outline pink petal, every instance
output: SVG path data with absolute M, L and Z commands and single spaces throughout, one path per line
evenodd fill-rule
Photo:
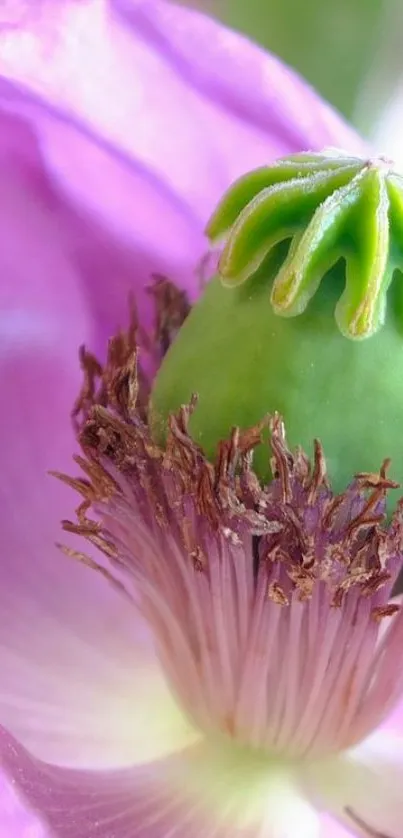
M 354 748 L 341 755 L 335 756 L 314 766 L 307 764 L 304 779 L 305 785 L 310 787 L 311 799 L 329 812 L 352 833 L 398 838 L 402 834 L 403 814 L 403 799 L 402 795 L 403 775 L 403 738 L 382 732 L 377 732 Z
M 343 146 L 352 152 L 365 153 L 364 143 L 296 74 L 240 36 L 199 14 L 160 0 L 111 0 L 108 4 L 86 0 L 82 2 L 39 3 L 37 14 L 26 15 L 18 25 L 4 29 L 0 45 L 0 71 L 69 116 L 105 143 L 153 172 L 162 182 L 183 200 L 202 226 L 222 193 L 239 174 L 276 156 L 305 148 L 319 148 L 330 144 Z M 67 161 L 65 168 L 66 179 L 74 178 L 74 171 Z M 87 181 L 94 182 L 95 160 Z M 99 188 L 96 200 L 106 202 Z M 92 193 L 82 184 L 82 192 Z
M 33 6 L 24 2 L 13 4 L 13 14 L 8 26 L 4 13 L 0 30 L 0 108 L 23 116 L 31 124 L 38 146 L 36 166 L 47 170 L 58 189 L 58 211 L 66 242 L 87 286 L 87 295 L 98 326 L 98 347 L 103 346 L 106 337 L 124 322 L 128 292 L 134 286 L 144 322 L 150 322 L 150 303 L 142 291 L 153 273 L 163 273 L 196 294 L 199 289 L 197 266 L 207 247 L 201 233 L 210 211 L 231 181 L 240 173 L 279 154 L 330 143 L 365 153 L 362 141 L 310 88 L 277 60 L 207 18 L 164 2 L 128 3 L 61 0 L 57 4 L 40 0 Z
M 52 544 L 58 532 L 57 517 L 66 494 L 46 475 L 46 468 L 67 462 L 74 447 L 68 417 L 80 379 L 76 358 L 76 346 L 83 341 L 91 340 L 91 325 L 79 280 L 63 250 L 57 216 L 53 214 L 51 196 L 40 193 L 23 168 L 14 166 L 7 156 L 0 159 L 2 190 L 0 205 L 0 272 L 4 279 L 0 287 L 0 371 L 2 392 L 1 431 L 0 438 L 2 471 L 0 512 L 2 525 L 2 572 L 7 572 L 7 578 L 21 579 L 21 568 L 32 578 L 23 585 L 41 591 L 44 580 L 40 568 L 30 571 L 46 542 L 40 536 L 48 529 Z M 45 558 L 51 572 L 54 562 Z M 1 595 L 5 596 L 6 585 L 2 585 Z
M 319 835 L 319 819 L 306 801 L 282 778 L 282 770 L 251 763 L 242 773 L 241 762 L 234 768 L 227 754 L 225 768 L 211 760 L 207 747 L 201 746 L 175 754 L 163 761 L 115 772 L 80 772 L 52 767 L 36 761 L 5 732 L 0 733 L 0 759 L 8 772 L 12 775 L 33 809 L 40 813 L 56 838 L 149 838 L 173 835 L 177 838 L 232 838 L 257 838 L 263 834 L 266 838 L 295 838 L 297 827 L 299 838 L 312 838 Z
M 136 301 L 143 324 L 150 320 L 150 300 L 144 289 L 151 281 L 152 273 L 160 273 L 173 277 L 180 284 L 196 284 L 193 269 L 206 249 L 200 229 L 174 194 L 143 168 L 132 164 L 122 155 L 111 153 L 96 141 L 40 104 L 35 104 L 29 96 L 23 96 L 0 80 L 0 120 L 7 139 L 1 140 L 0 151 L 26 171 L 40 201 L 51 202 L 53 216 L 58 218 L 59 242 L 82 282 L 95 325 L 96 346 L 104 350 L 107 338 L 127 320 L 128 297 L 131 291 L 136 290 Z M 9 113 L 1 112 L 1 91 L 4 105 L 5 88 Z M 100 200 L 100 184 L 104 184 L 102 193 L 104 200 Z M 24 112 L 24 117 L 14 115 L 17 110 Z M 47 173 L 43 169 L 46 158 Z M 33 134 L 33 122 L 37 130 Z
M 327 815 L 321 815 L 321 829 L 320 838 L 352 838 L 354 831 L 347 830 L 346 828 L 332 818 Z
M 166 748 L 166 737 L 178 736 L 172 704 L 151 651 L 149 639 L 133 607 L 124 601 L 97 575 L 62 555 L 53 544 L 60 539 L 60 517 L 72 514 L 73 494 L 46 474 L 47 468 L 54 465 L 70 470 L 72 445 L 66 424 L 66 417 L 75 379 L 67 358 L 61 363 L 58 338 L 45 351 L 30 344 L 1 364 L 0 374 L 3 390 L 10 394 L 8 408 L 1 417 L 1 437 L 2 485 L 0 511 L 0 526 L 2 534 L 0 608 L 0 716 L 3 722 L 37 754 L 62 763 L 91 765 L 122 764 L 160 752 Z M 155 717 L 151 736 L 147 726 L 150 711 Z M 56 329 L 61 320 L 55 318 L 51 327 Z M 18 328 L 21 316 L 18 312 L 15 323 Z
M 396 735 L 403 738 L 403 695 L 402 697 L 393 708 L 387 717 L 382 723 L 379 729 L 382 732 L 388 734 Z M 395 615 L 384 619 L 382 623 L 382 632 L 381 636 L 382 638 L 389 628 L 391 624 L 399 618 L 399 612 Z M 403 594 L 399 594 L 392 598 L 391 602 L 402 607 L 403 603 Z
M 45 838 L 45 827 L 28 811 L 23 807 L 22 803 L 18 798 L 15 790 L 10 783 L 0 776 L 0 838 Z
M 381 726 L 381 730 L 393 734 L 397 735 L 403 738 L 403 699 L 401 699 Z
M 50 468 L 71 472 L 74 442 L 69 415 L 80 384 L 76 347 L 92 340 L 92 328 L 79 274 L 64 247 L 63 232 L 51 192 L 43 191 L 27 167 L 14 165 L 6 153 L 0 160 L 1 193 L 0 208 L 0 275 L 8 280 L 0 285 L 0 384 L 3 404 L 0 414 L 0 455 L 2 474 L 0 489 L 1 573 L 0 602 L 0 719 L 37 753 L 62 762 L 94 764 L 133 761 L 136 756 L 162 751 L 164 735 L 171 736 L 171 702 L 150 649 L 150 640 L 133 607 L 125 602 L 96 574 L 61 554 L 54 544 L 61 539 L 60 519 L 71 515 L 77 500 L 72 492 L 46 473 Z M 157 716 L 156 741 L 151 741 L 142 715 L 152 702 Z M 23 126 L 13 126 L 20 139 L 23 146 Z M 133 718 L 132 704 L 136 696 L 140 700 Z
M 152 43 L 160 50 L 192 89 L 212 101 L 234 118 L 242 118 L 251 129 L 258 129 L 266 133 L 271 155 L 289 153 L 293 150 L 320 148 L 329 145 L 337 145 L 357 154 L 365 153 L 366 145 L 351 127 L 295 72 L 274 56 L 260 49 L 246 38 L 221 26 L 207 16 L 186 10 L 172 3 L 167 4 L 158 0 L 147 2 L 143 0 L 114 0 L 113 5 Z M 248 150 L 240 148 L 232 135 L 231 149 L 236 167 L 240 165 L 239 154 L 248 154 Z

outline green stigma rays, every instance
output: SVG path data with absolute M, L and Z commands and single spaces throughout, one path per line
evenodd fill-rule
M 237 286 L 248 280 L 255 273 L 274 247 L 284 240 L 290 241 L 289 249 L 271 285 L 271 306 L 276 315 L 292 317 L 303 313 L 320 286 L 322 278 L 341 257 L 347 266 L 345 287 L 335 307 L 336 322 L 342 334 L 351 339 L 368 338 L 376 332 L 385 320 L 386 296 L 395 269 L 403 266 L 403 178 L 391 170 L 391 164 L 385 160 L 363 160 L 347 156 L 335 150 L 320 153 L 294 155 L 280 160 L 272 166 L 258 169 L 240 178 L 226 193 L 208 224 L 207 233 L 213 244 L 224 244 L 219 267 L 222 282 L 228 286 Z
M 320 439 L 327 453 L 328 471 L 334 491 L 343 491 L 355 473 L 374 472 L 385 458 L 392 458 L 391 477 L 403 483 L 402 423 L 403 419 L 403 282 L 400 276 L 391 282 L 395 268 L 403 268 L 403 178 L 393 172 L 387 160 L 360 160 L 332 150 L 317 154 L 308 153 L 291 156 L 245 175 L 226 192 L 206 229 L 213 244 L 221 249 L 218 275 L 211 278 L 180 329 L 163 360 L 153 386 L 150 417 L 156 439 L 164 442 L 169 415 L 197 394 L 197 404 L 190 421 L 191 436 L 213 461 L 219 444 L 236 426 L 246 430 L 277 410 L 284 418 L 291 446 L 311 450 L 313 438 Z M 262 482 L 272 479 L 266 438 L 254 451 L 253 469 Z

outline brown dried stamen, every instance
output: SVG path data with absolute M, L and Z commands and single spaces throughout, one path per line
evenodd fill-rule
M 167 351 L 174 339 L 178 331 L 184 322 L 190 311 L 190 305 L 186 293 L 178 288 L 165 277 L 155 274 L 153 283 L 148 290 L 153 298 L 155 309 L 154 341 L 159 348 L 161 359 Z
M 400 689 L 400 678 L 386 696 L 381 677 L 389 658 L 375 651 L 380 621 L 397 613 L 399 607 L 388 601 L 401 560 L 403 541 L 403 503 L 399 504 L 390 524 L 386 522 L 385 495 L 396 484 L 387 478 L 387 460 L 377 474 L 359 474 L 343 494 L 333 496 L 327 475 L 324 453 L 319 441 L 315 441 L 312 464 L 302 450 L 289 451 L 282 419 L 277 413 L 249 429 L 234 428 L 227 439 L 221 442 L 212 463 L 191 436 L 188 423 L 197 406 L 197 397 L 169 418 L 165 448 L 156 443 L 147 420 L 149 387 L 139 361 L 138 327 L 133 315 L 129 330 L 110 340 L 106 363 L 102 366 L 85 350 L 80 351 L 85 381 L 73 413 L 83 454 L 75 460 L 85 475 L 78 478 L 58 476 L 81 495 L 76 522 L 63 521 L 64 530 L 82 536 L 106 556 L 107 568 L 70 549 L 67 553 L 97 570 L 133 597 L 154 629 L 168 676 L 189 712 L 203 729 L 218 727 L 244 742 L 254 742 L 258 733 L 269 748 L 286 748 L 296 754 L 327 754 L 356 742 L 383 713 Z M 253 454 L 268 426 L 273 480 L 262 486 L 253 470 Z M 322 670 L 323 692 L 329 700 L 315 707 L 307 672 L 315 673 L 316 658 L 331 663 Z M 291 690 L 299 677 L 297 714 L 282 713 L 283 704 L 288 708 L 286 651 L 289 657 Z M 260 694 L 251 710 L 250 682 L 263 678 L 261 669 L 276 687 Z M 162 343 L 174 333 L 176 321 L 159 319 Z M 284 646 L 284 657 L 266 651 L 277 635 Z M 299 624 L 304 663 L 298 661 Z M 364 663 L 357 664 L 363 645 L 366 650 Z M 179 674 L 186 660 L 186 676 Z M 393 642 L 396 646 L 400 636 L 395 632 Z
M 387 490 L 398 485 L 386 476 L 388 460 L 382 464 L 379 474 L 357 474 L 354 490 L 363 500 L 360 511 L 341 528 L 339 536 L 329 543 L 320 561 L 315 553 L 315 533 L 336 529 L 348 495 L 331 496 L 324 454 L 319 441 L 315 441 L 313 466 L 301 450 L 293 454 L 287 449 L 283 422 L 277 414 L 247 430 L 233 429 L 229 439 L 220 443 L 215 464 L 208 461 L 189 433 L 189 418 L 197 405 L 197 398 L 170 418 L 166 447 L 164 451 L 154 442 L 147 423 L 148 392 L 138 363 L 137 324 L 133 315 L 127 333 L 121 332 L 110 341 L 105 367 L 83 348 L 80 357 L 84 373 L 84 383 L 73 412 L 84 454 L 78 461 L 87 478 L 60 477 L 85 497 L 77 511 L 78 523 L 64 522 L 65 529 L 84 536 L 110 556 L 113 551 L 109 542 L 101 537 L 98 524 L 87 520 L 86 513 L 94 502 L 111 498 L 119 489 L 104 463 L 109 461 L 123 473 L 138 468 L 145 486 L 147 469 L 151 467 L 165 473 L 174 470 L 182 489 L 176 503 L 183 501 L 184 494 L 193 495 L 197 512 L 213 530 L 226 530 L 236 538 L 231 522 L 237 519 L 248 526 L 251 535 L 266 536 L 265 560 L 282 562 L 294 587 L 299 589 L 302 600 L 311 595 L 315 580 L 331 578 L 326 568 L 335 561 L 344 566 L 343 578 L 333 586 L 333 606 L 340 607 L 347 592 L 358 585 L 364 595 L 371 596 L 390 581 L 391 575 L 384 562 L 386 533 L 382 526 L 385 520 L 384 501 Z M 252 468 L 253 452 L 262 439 L 262 431 L 268 423 L 270 428 L 271 464 L 274 480 L 271 487 L 261 486 Z M 314 533 L 309 533 L 304 518 L 305 513 L 295 505 L 295 484 L 304 495 L 307 508 L 319 503 L 320 511 Z M 400 549 L 401 529 L 399 508 L 391 527 L 396 549 Z M 395 605 L 377 603 L 374 608 L 375 620 L 395 612 Z M 277 581 L 273 589 L 284 602 L 289 598 Z M 159 320 L 164 336 L 169 330 L 167 316 Z M 182 535 L 185 547 L 190 548 L 185 524 Z M 279 491 L 280 504 L 273 508 L 273 497 Z M 164 295 L 168 294 L 165 283 L 155 293 Z M 167 519 L 159 506 L 158 517 L 166 525 Z M 183 311 L 181 297 L 178 318 Z

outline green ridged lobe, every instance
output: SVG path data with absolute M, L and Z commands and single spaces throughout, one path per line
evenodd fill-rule
M 208 224 L 210 240 L 223 246 L 218 275 L 212 279 L 192 310 L 162 364 L 153 389 L 151 417 L 157 439 L 164 439 L 167 415 L 198 393 L 198 405 L 191 419 L 191 433 L 210 457 L 214 457 L 218 441 L 226 436 L 235 424 L 245 428 L 276 409 L 283 415 L 291 444 L 311 449 L 313 437 L 320 438 L 327 454 L 330 475 L 336 489 L 343 489 L 355 472 L 377 470 L 384 457 L 393 457 L 393 477 L 403 480 L 403 281 L 400 276 L 391 284 L 395 269 L 403 264 L 403 180 L 383 161 L 365 161 L 331 153 L 295 155 L 246 175 L 230 188 Z M 270 478 L 267 449 L 262 445 L 255 454 L 255 468 L 262 479 Z

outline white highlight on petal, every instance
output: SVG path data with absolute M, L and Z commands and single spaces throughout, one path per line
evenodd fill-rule
M 15 352 L 20 348 L 25 349 L 28 342 L 35 346 L 45 350 L 54 348 L 58 332 L 58 324 L 48 316 L 27 310 L 21 306 L 20 308 L 15 308 L 6 312 L 0 311 L 0 356 L 3 358 Z
M 278 780 L 273 780 L 271 786 L 268 790 L 262 828 L 258 834 L 272 838 L 295 838 L 296 834 L 300 838 L 315 838 L 319 833 L 319 818 L 312 806 L 296 791 L 286 777 L 280 775 Z
M 401 135 L 403 120 L 403 84 L 401 79 L 399 79 L 391 95 L 383 100 L 384 104 L 381 112 L 372 130 L 372 138 L 374 146 L 391 156 L 401 171 L 403 166 L 403 156 L 401 140 Z
M 300 838 L 315 838 L 319 833 L 319 817 L 300 789 L 299 769 L 293 768 L 279 760 L 269 759 L 266 755 L 248 748 L 244 748 L 218 737 L 216 743 L 207 742 L 186 755 L 186 760 L 179 760 L 173 764 L 172 781 L 179 788 L 183 789 L 189 801 L 199 808 L 200 803 L 215 823 L 267 838 L 295 838 L 296 832 Z
M 384 836 L 388 838 L 400 838 L 402 833 L 403 815 L 403 738 L 378 731 L 358 746 L 342 755 L 315 765 L 308 765 L 304 774 L 304 786 L 310 793 L 311 800 L 323 807 L 354 833 Z
M 298 777 L 279 764 L 272 764 L 247 751 L 205 742 L 172 755 L 166 759 L 118 771 L 73 771 L 43 764 L 35 760 L 0 728 L 0 759 L 34 809 L 44 817 L 56 838 L 183 838 L 311 838 L 319 838 L 320 819 L 299 791 Z
M 80 636 L 66 630 L 52 618 L 34 611 L 27 602 L 26 623 L 8 644 L 0 642 L 0 656 L 2 672 L 0 695 L 2 721 L 34 755 L 56 764 L 98 769 L 132 765 L 158 758 L 194 740 L 195 736 L 168 689 L 151 649 L 141 648 L 133 637 L 131 647 L 125 632 L 109 628 L 116 642 L 115 653 L 112 637 L 108 637 L 108 627 L 100 621 L 98 628 L 99 648 L 96 641 L 96 625 L 93 638 Z

